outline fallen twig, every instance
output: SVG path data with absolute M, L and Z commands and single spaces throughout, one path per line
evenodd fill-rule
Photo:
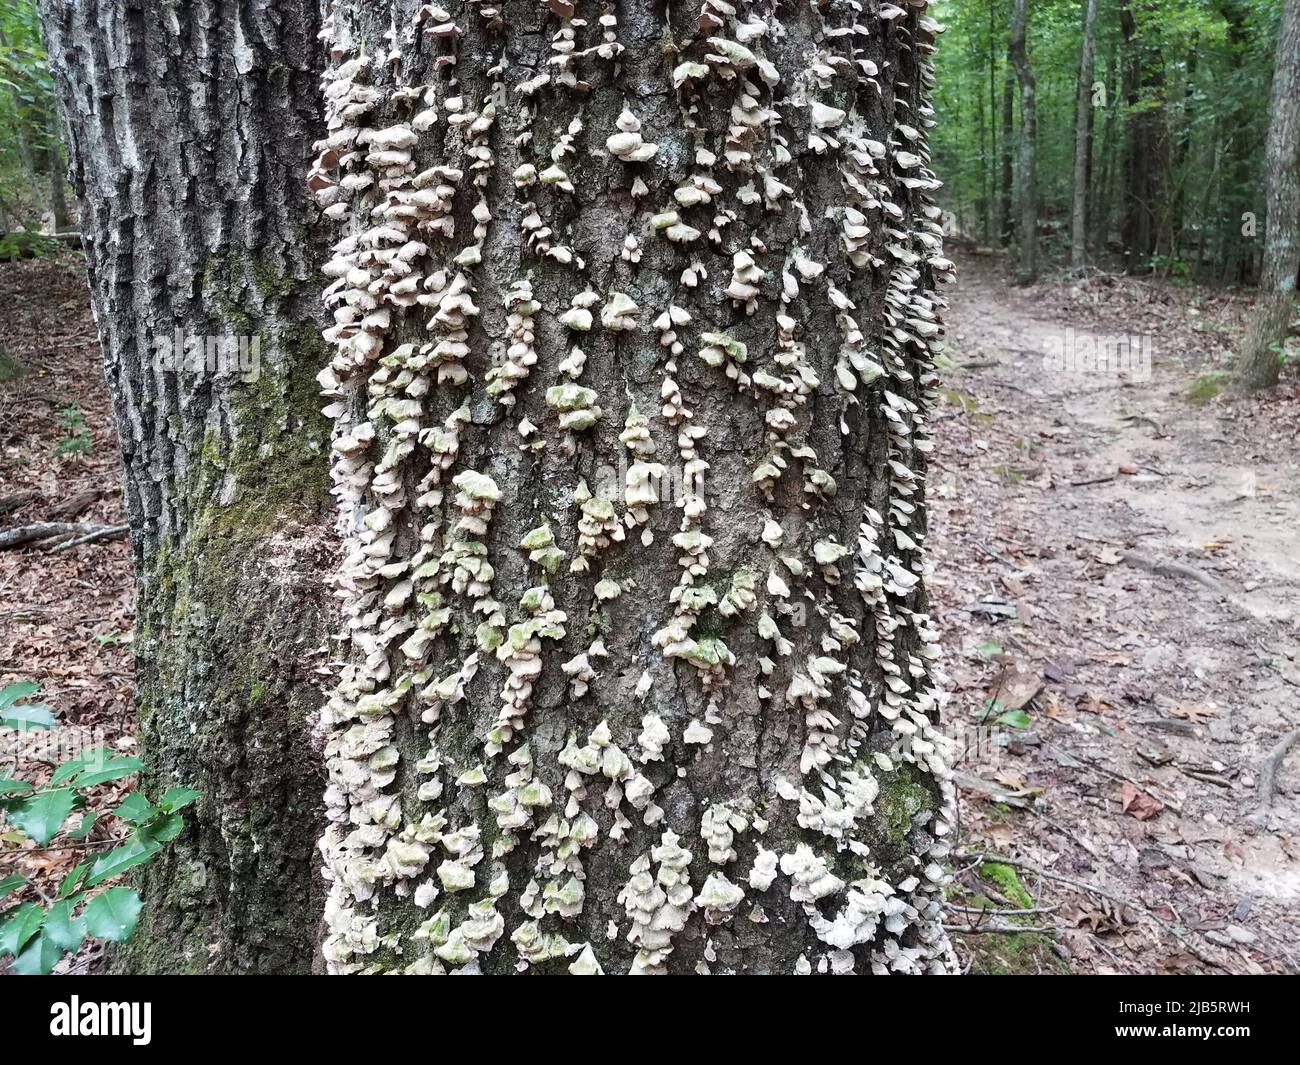
M 1031 864 L 1021 860 L 985 852 L 977 857 L 973 854 L 954 855 L 955 861 L 967 861 L 975 857 L 977 865 L 986 862 L 1009 865 L 1043 877 L 1067 884 L 1143 913 L 1162 930 L 1180 942 L 1192 954 L 1206 964 L 1219 968 L 1226 968 L 1223 964 L 1204 953 L 1179 930 L 1145 906 L 1086 882 L 1074 879 Z
M 944 903 L 944 908 L 954 912 L 977 915 L 998 916 L 1015 916 L 1048 913 L 1054 912 L 1060 908 L 1060 904 L 1048 906 L 1028 908 L 988 908 L 960 906 L 952 903 Z
M 84 535 L 59 544 L 50 548 L 51 551 L 63 551 L 79 545 L 103 539 L 117 539 L 125 536 L 129 529 L 125 524 L 118 526 L 103 526 Z
M 1185 578 L 1196 582 L 1222 595 L 1229 595 L 1230 591 L 1227 586 L 1215 578 L 1192 566 L 1167 560 L 1153 558 L 1134 552 L 1123 552 L 1121 557 L 1124 562 L 1159 576 Z
M 1056 929 L 1052 927 L 1028 927 L 1011 924 L 1007 925 L 978 925 L 970 926 L 944 924 L 945 931 L 963 934 L 1054 934 Z
M 1275 798 L 1277 774 L 1285 757 L 1300 738 L 1300 729 L 1293 729 L 1283 736 L 1261 763 L 1259 773 L 1259 808 L 1263 810 L 1271 806 Z

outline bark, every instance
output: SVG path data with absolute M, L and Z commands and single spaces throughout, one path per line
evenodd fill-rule
M 1266 153 L 1266 214 L 1265 246 L 1259 296 L 1236 367 L 1237 385 L 1249 390 L 1273 387 L 1278 381 L 1281 362 L 1277 347 L 1287 336 L 1297 311 L 1297 276 L 1300 271 L 1300 0 L 1285 0 L 1279 32 L 1272 92 L 1271 118 Z
M 183 784 L 203 792 L 186 834 L 151 866 L 143 884 L 148 909 L 141 928 L 115 964 L 134 971 L 285 972 L 310 968 L 322 902 L 313 844 L 319 825 L 323 779 L 306 720 L 320 700 L 310 680 L 326 603 L 320 584 L 334 560 L 326 548 L 328 423 L 320 416 L 314 377 L 325 354 L 316 323 L 320 240 L 310 230 L 316 213 L 303 194 L 312 140 L 320 126 L 318 16 L 314 0 L 200 5 L 117 0 L 47 1 L 41 7 L 82 221 L 94 305 L 120 440 L 137 582 L 136 661 L 141 738 L 152 788 Z M 188 338 L 256 336 L 261 361 L 224 373 L 217 360 L 174 358 L 166 348 L 179 330 Z
M 1162 227 L 1165 223 L 1168 158 L 1168 141 L 1164 99 L 1164 77 L 1163 60 L 1159 48 L 1145 37 L 1129 6 L 1125 4 L 1121 11 L 1121 27 L 1125 44 L 1125 95 L 1130 110 L 1124 188 L 1125 199 L 1121 235 L 1130 271 L 1148 272 L 1152 257 L 1159 251 Z
M 158 777 L 204 790 L 196 831 L 151 882 L 148 936 L 126 961 L 142 968 L 304 969 L 317 913 L 325 913 L 323 954 L 332 972 L 946 971 L 952 964 L 939 913 L 953 794 L 937 724 L 942 679 L 925 594 L 925 474 L 940 328 L 935 282 L 947 275 L 925 139 L 934 25 L 920 3 L 875 14 L 850 5 L 675 3 L 577 11 L 565 0 L 422 6 L 346 0 L 321 27 L 331 64 L 317 89 L 314 10 L 292 3 L 237 5 L 199 16 L 47 1 L 45 11 L 91 248 L 93 288 L 122 435 L 141 586 L 140 661 L 145 738 Z M 159 374 L 146 355 L 151 338 L 175 325 L 264 332 L 259 386 Z M 335 684 L 319 721 L 328 785 L 303 730 L 321 610 L 341 603 L 341 636 L 327 665 Z M 320 474 L 330 468 L 344 555 L 330 589 L 320 578 Z M 307 870 L 321 790 L 327 901 L 312 897 Z M 309 186 L 337 242 L 318 282 Z M 325 442 L 302 376 L 319 370 L 334 434 Z M 308 286 L 333 318 L 320 348 Z M 301 167 L 310 129 L 319 138 L 310 175 Z
M 1009 247 L 1014 238 L 1013 207 L 1014 173 L 1013 157 L 1014 147 L 1014 101 L 1015 93 L 1014 70 L 1008 65 L 1004 79 L 1002 97 L 1002 138 L 1000 152 L 1001 173 L 999 211 L 1000 223 L 1000 241 L 1003 247 Z
M 1037 276 L 1037 191 L 1036 168 L 1036 80 L 1028 58 L 1026 40 L 1028 15 L 1027 0 L 1015 0 L 1010 55 L 1020 88 L 1020 121 L 1018 156 L 1018 181 L 1019 223 L 1017 276 L 1021 284 L 1031 283 Z
M 1095 28 L 1098 0 L 1086 0 L 1076 107 L 1072 206 L 1071 217 L 1071 266 L 1077 268 L 1085 265 L 1087 258 L 1087 240 L 1089 175 L 1093 122 L 1092 88 L 1094 77 Z
M 936 274 L 944 274 L 924 138 L 931 31 L 919 4 L 883 17 L 858 5 L 716 4 L 621 5 L 600 24 L 560 0 L 471 4 L 412 25 L 400 6 L 351 0 L 334 9 L 329 128 L 311 184 L 341 232 L 325 298 L 336 318 L 334 362 L 322 379 L 336 420 L 334 478 L 349 555 L 339 577 L 350 647 L 327 711 L 330 826 L 322 845 L 332 883 L 325 952 L 333 971 L 645 972 L 938 971 L 949 966 L 938 910 L 948 790 L 933 728 L 937 703 L 920 555 Z M 657 480 L 690 487 L 651 499 Z

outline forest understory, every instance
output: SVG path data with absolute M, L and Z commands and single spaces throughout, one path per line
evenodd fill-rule
M 1261 769 L 1281 737 L 1298 726 L 1300 569 L 1293 542 L 1300 520 L 1300 380 L 1289 370 L 1276 392 L 1245 400 L 1223 390 L 1223 359 L 1243 330 L 1252 299 L 1237 292 L 1090 273 L 1084 281 L 1053 278 L 1016 288 L 1005 256 L 962 254 L 948 315 L 949 355 L 931 492 L 935 601 L 953 682 L 945 730 L 958 738 L 962 834 L 948 918 L 965 968 L 984 973 L 1300 972 L 1300 853 L 1285 829 L 1300 817 L 1297 758 L 1262 784 Z M 83 274 L 77 264 L 0 264 L 5 343 L 0 365 L 0 527 L 62 521 L 114 527 L 122 522 L 117 448 Z M 103 538 L 67 550 L 0 550 L 0 682 L 36 678 L 60 722 L 52 743 L 134 751 L 130 635 L 133 618 L 129 548 L 121 538 Z M 1061 371 L 1048 355 L 1065 337 L 1150 336 L 1152 376 Z M 18 866 L 38 887 L 52 888 L 87 849 L 113 840 L 122 829 L 106 814 L 80 846 L 27 854 Z M 107 812 L 130 781 L 98 787 L 93 803 Z M 85 946 L 59 970 L 95 971 L 99 959 Z

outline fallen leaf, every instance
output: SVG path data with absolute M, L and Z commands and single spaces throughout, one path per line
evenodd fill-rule
M 993 680 L 989 689 L 989 698 L 1003 710 L 1019 710 L 1033 700 L 1043 687 L 1042 679 L 1037 674 L 1024 669 L 1016 663 L 1009 663 Z
M 1179 703 L 1169 707 L 1168 712 L 1171 716 L 1191 721 L 1196 724 L 1203 724 L 1210 719 L 1218 716 L 1219 712 L 1217 708 L 1200 705 L 1188 705 Z
M 1122 785 L 1120 791 L 1121 810 L 1140 821 L 1148 820 L 1160 812 L 1163 807 L 1161 803 L 1126 780 Z

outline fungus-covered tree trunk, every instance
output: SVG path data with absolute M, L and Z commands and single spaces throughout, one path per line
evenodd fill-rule
M 322 842 L 331 884 L 325 954 L 333 970 L 653 972 L 928 971 L 948 965 L 939 907 L 949 795 L 936 719 L 935 643 L 923 592 L 924 482 L 939 307 L 931 284 L 945 273 L 926 151 L 928 57 L 937 28 L 922 7 L 704 2 L 611 6 L 544 0 L 420 7 L 353 1 L 336 5 L 326 33 L 333 62 L 324 81 L 328 127 L 310 183 L 341 238 L 326 269 L 336 355 L 322 379 L 335 421 L 335 487 L 349 544 L 339 580 L 351 650 L 327 709 L 330 828 Z
M 1018 198 L 1019 208 L 1017 276 L 1021 283 L 1030 283 L 1037 277 L 1037 217 L 1036 130 L 1036 80 L 1029 61 L 1027 47 L 1028 0 L 1015 0 L 1010 55 L 1020 88 L 1020 121 L 1018 155 Z
M 1266 180 L 1267 214 L 1260 293 L 1236 369 L 1237 383 L 1244 389 L 1261 389 L 1277 384 L 1281 362 L 1277 348 L 1297 315 L 1297 276 L 1300 272 L 1300 0 L 1286 0 L 1279 31 L 1272 94 L 1271 120 L 1266 153 Z
M 939 912 L 952 792 L 937 726 L 941 678 L 924 589 L 925 473 L 944 260 L 927 156 L 929 53 L 939 30 L 923 6 L 729 2 L 610 5 L 554 0 L 415 5 L 348 0 L 333 6 L 321 34 L 329 57 L 315 162 L 300 191 L 285 177 L 279 229 L 312 246 L 298 225 L 310 189 L 335 244 L 314 293 L 333 320 L 317 367 L 333 426 L 332 476 L 344 557 L 330 587 L 293 586 L 300 611 L 341 603 L 332 692 L 319 720 L 327 772 L 323 954 L 331 971 L 944 972 L 951 962 Z M 293 83 L 274 85 L 252 26 L 253 54 L 213 46 L 210 63 L 243 62 L 222 84 L 250 90 L 232 125 L 274 111 L 287 125 L 244 146 L 298 160 L 296 131 L 314 119 L 296 81 L 312 47 L 285 43 Z M 276 639 L 260 652 L 285 724 L 277 746 L 310 767 L 309 746 L 289 728 L 290 665 L 315 644 Z M 230 538 L 258 538 L 274 506 L 232 511 L 220 479 L 183 500 Z M 186 719 L 152 712 L 149 739 L 164 764 L 191 765 Z M 302 843 L 316 784 L 285 776 L 303 818 L 274 824 L 275 841 Z M 312 323 L 299 299 L 310 263 L 291 260 L 272 307 Z M 102 324 L 121 294 L 108 244 L 93 254 Z M 151 584 L 146 535 L 144 610 L 172 579 L 176 562 Z M 153 698 L 176 696 L 190 680 L 157 670 Z M 244 798 L 244 817 L 282 818 L 256 790 Z M 122 400 L 130 443 L 149 390 Z M 301 448 L 315 441 L 314 422 L 270 437 Z M 296 448 L 257 467 L 265 477 L 298 465 Z M 315 482 L 279 532 L 315 512 Z M 242 632 L 243 619 L 223 598 L 216 623 Z M 227 171 L 211 178 L 228 195 L 246 188 Z M 139 297 L 146 306 L 171 298 L 156 283 Z M 175 468 L 168 453 L 132 476 Z M 293 561 L 270 572 L 316 579 Z M 246 730 L 222 741 L 260 749 Z M 208 805 L 204 833 L 225 827 Z M 205 544 L 181 557 L 203 568 Z M 302 883 L 295 865 L 276 886 Z M 214 699 L 193 710 L 215 720 Z
M 310 683 L 328 600 L 321 583 L 335 562 L 327 539 L 329 426 L 320 414 L 314 377 L 327 354 L 319 336 L 319 242 L 308 230 L 318 212 L 304 198 L 307 167 L 322 112 L 317 81 L 323 64 L 315 0 L 211 7 L 107 0 L 49 0 L 42 8 L 87 249 L 92 294 L 121 443 L 137 579 L 136 657 L 141 737 L 157 787 L 186 784 L 203 792 L 191 829 L 153 864 L 144 883 L 148 916 L 118 965 L 139 971 L 289 971 L 310 967 L 321 899 L 314 852 L 324 779 L 305 718 L 320 701 Z

